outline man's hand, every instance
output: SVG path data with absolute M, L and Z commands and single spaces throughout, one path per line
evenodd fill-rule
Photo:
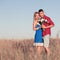
M 43 28 L 48 28 L 44 25 L 40 26 Z
M 55 25 L 50 25 L 48 26 L 42 25 L 42 28 L 46 28 L 45 29 L 47 28 L 51 28 Z

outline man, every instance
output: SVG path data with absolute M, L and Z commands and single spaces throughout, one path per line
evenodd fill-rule
M 43 9 L 41 9 L 37 12 L 39 12 L 40 17 L 44 19 L 45 21 L 47 21 L 42 24 L 46 27 L 41 27 L 44 28 L 43 31 L 42 35 L 43 35 L 44 42 L 44 46 L 48 54 L 50 54 L 49 43 L 49 41 L 51 33 L 51 29 L 54 25 L 53 21 L 49 18 L 51 17 L 46 16 L 44 13 Z

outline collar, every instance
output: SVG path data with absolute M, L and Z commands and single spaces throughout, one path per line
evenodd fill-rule
M 44 15 L 43 18 L 46 19 L 47 17 L 48 16 Z

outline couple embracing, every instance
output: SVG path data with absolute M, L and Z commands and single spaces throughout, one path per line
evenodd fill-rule
M 38 10 L 40 11 L 34 13 L 34 17 L 33 26 L 33 30 L 35 30 L 36 31 L 34 39 L 34 46 L 38 47 L 37 48 L 38 53 L 41 53 L 42 49 L 42 47 L 44 47 L 48 55 L 49 53 L 50 55 L 49 42 L 51 34 L 51 29 L 54 25 L 54 24 L 50 17 L 46 16 L 43 9 Z

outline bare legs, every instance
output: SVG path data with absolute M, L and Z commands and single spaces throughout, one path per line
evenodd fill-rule
M 37 52 L 39 54 L 41 54 L 42 50 L 43 47 L 41 46 L 36 46 Z
M 47 53 L 47 55 L 50 55 L 50 51 L 49 47 L 45 47 L 45 49 Z
M 38 54 L 41 54 L 43 47 L 44 46 L 36 46 L 36 50 Z M 47 54 L 48 55 L 50 55 L 50 51 L 49 47 L 44 47 Z

